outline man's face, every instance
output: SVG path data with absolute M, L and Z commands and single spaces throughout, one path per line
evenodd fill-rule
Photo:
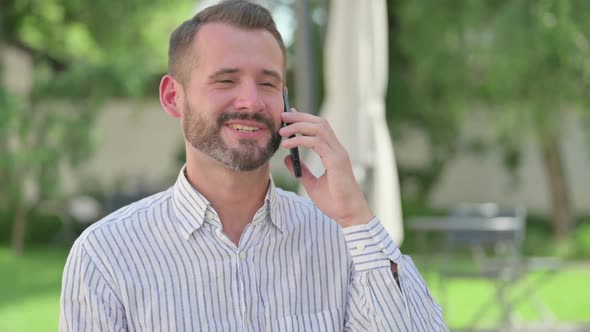
M 196 48 L 196 62 L 184 87 L 185 100 L 184 105 L 183 128 L 185 137 L 192 147 L 204 153 L 231 169 L 239 171 L 247 171 L 257 169 L 266 163 L 278 148 L 281 138 L 278 132 L 281 125 L 280 115 L 282 108 L 283 55 L 272 34 L 264 30 L 247 30 L 220 23 L 208 23 L 201 27 L 195 38 Z

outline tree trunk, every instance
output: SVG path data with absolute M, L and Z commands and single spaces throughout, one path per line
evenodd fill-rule
M 570 230 L 571 214 L 569 199 L 569 195 L 567 183 L 565 176 L 565 172 L 561 155 L 561 150 L 557 136 L 553 132 L 542 137 L 541 148 L 545 171 L 548 182 L 551 202 L 551 211 L 554 236 L 560 240 L 566 238 Z
M 26 212 L 24 207 L 22 204 L 18 204 L 16 209 L 14 218 L 13 223 L 12 235 L 11 240 L 11 246 L 12 250 L 15 255 L 20 256 L 24 253 L 25 232 L 26 226 Z

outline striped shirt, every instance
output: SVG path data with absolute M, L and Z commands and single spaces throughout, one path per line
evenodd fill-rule
M 432 297 L 424 281 L 409 257 L 401 254 L 376 217 L 369 224 L 342 228 L 318 209 L 312 202 L 275 187 L 271 180 L 264 204 L 244 230 L 238 245 L 234 244 L 223 232 L 219 217 L 206 198 L 192 187 L 182 171 L 173 187 L 118 210 L 85 230 L 72 247 L 64 269 L 61 299 L 60 331 L 447 331 L 440 307 Z M 400 287 L 396 283 L 391 271 L 391 261 L 397 264 Z

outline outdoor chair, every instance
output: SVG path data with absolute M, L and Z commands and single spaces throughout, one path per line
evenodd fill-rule
M 493 203 L 476 204 L 472 203 L 463 203 L 452 209 L 449 214 L 449 219 L 457 223 L 478 223 L 465 229 L 456 228 L 446 231 L 444 235 L 443 260 L 439 275 L 443 308 L 448 312 L 448 284 L 451 279 L 488 279 L 494 284 L 494 295 L 477 310 L 469 324 L 474 327 L 478 325 L 480 319 L 495 305 L 499 306 L 501 322 L 505 328 L 514 324 L 516 305 L 524 300 L 530 300 L 540 317 L 545 321 L 551 321 L 555 318 L 536 295 L 536 290 L 546 279 L 557 271 L 560 262 L 554 259 L 528 258 L 523 256 L 522 249 L 526 228 L 527 210 L 522 207 L 500 207 Z M 544 272 L 535 281 L 527 277 L 530 272 L 540 270 Z M 470 259 L 463 265 L 465 255 Z

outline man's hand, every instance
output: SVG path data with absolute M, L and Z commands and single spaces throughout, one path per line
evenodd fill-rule
M 282 120 L 289 125 L 280 129 L 280 136 L 287 137 L 298 133 L 302 135 L 284 140 L 281 145 L 285 148 L 302 147 L 314 150 L 319 156 L 326 170 L 324 174 L 318 178 L 313 175 L 303 162 L 301 166 L 302 170 L 302 175 L 299 179 L 312 200 L 320 210 L 344 227 L 368 223 L 373 217 L 372 213 L 361 189 L 354 176 L 350 159 L 347 152 L 337 138 L 332 128 L 326 120 L 310 114 L 296 112 L 294 108 L 291 112 L 282 112 Z M 287 156 L 284 161 L 288 169 L 293 173 L 290 156 Z

